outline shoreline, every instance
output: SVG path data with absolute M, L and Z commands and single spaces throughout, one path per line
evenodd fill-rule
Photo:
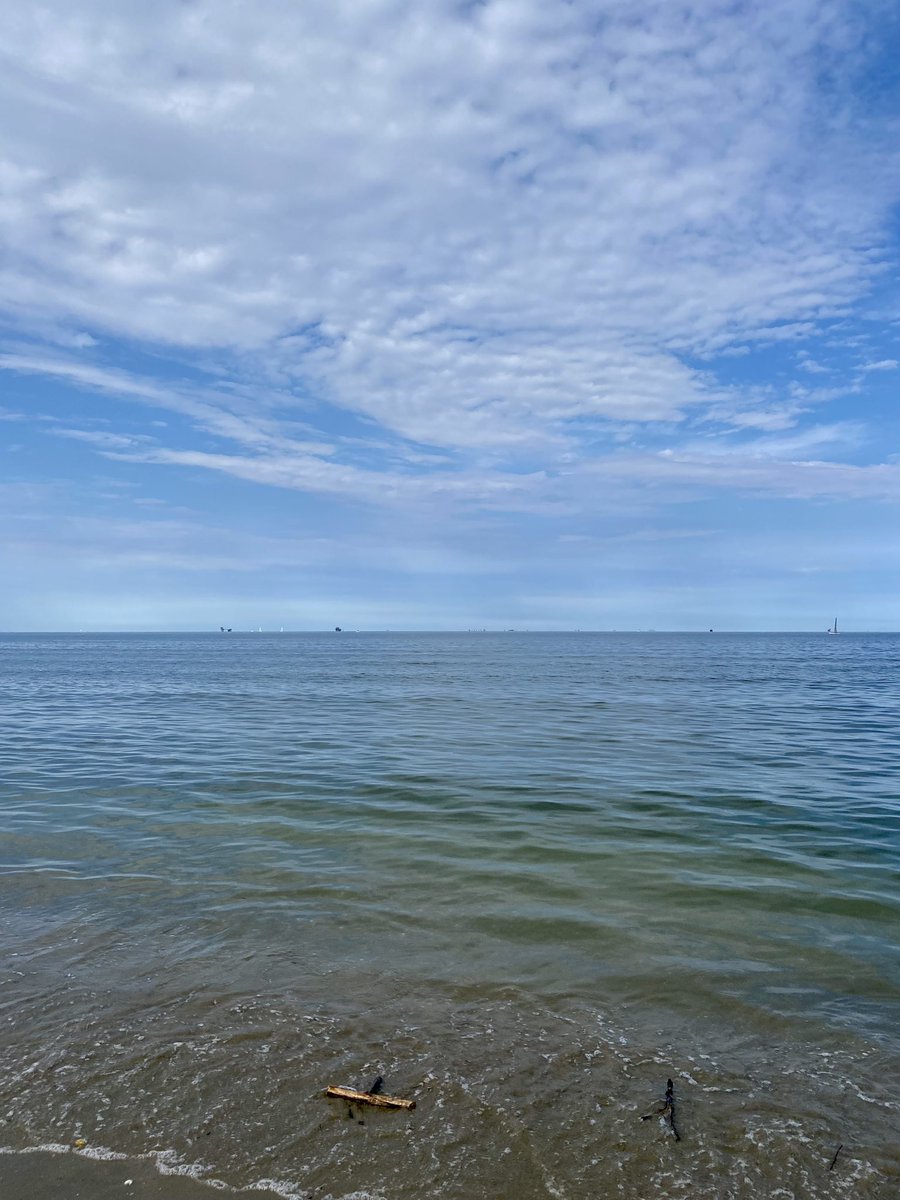
M 263 1200 L 267 1197 L 279 1197 L 283 1200 L 297 1200 L 306 1195 L 302 1190 L 283 1183 L 235 1189 L 216 1179 L 204 1180 L 170 1169 L 161 1169 L 158 1154 L 137 1158 L 116 1155 L 102 1156 L 91 1149 L 84 1152 L 67 1147 L 41 1146 L 29 1149 L 0 1151 L 0 1195 L 11 1200 L 208 1200 L 217 1195 L 242 1195 Z

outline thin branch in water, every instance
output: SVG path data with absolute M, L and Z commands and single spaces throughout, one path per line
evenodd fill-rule
M 642 1115 L 641 1119 L 646 1120 L 650 1119 L 655 1115 L 661 1115 L 668 1121 L 677 1142 L 681 1140 L 675 1124 L 675 1114 L 674 1087 L 672 1079 L 670 1077 L 667 1081 L 667 1087 L 662 1107 L 655 1110 L 655 1112 Z

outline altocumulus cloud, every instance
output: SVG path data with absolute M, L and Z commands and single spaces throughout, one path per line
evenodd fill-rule
M 646 487 L 670 498 L 720 486 L 787 496 L 897 497 L 896 462 L 862 460 L 866 414 L 855 404 L 853 438 L 831 436 L 848 414 L 832 411 L 819 430 L 817 412 L 896 368 L 893 350 L 860 330 L 866 299 L 896 255 L 888 233 L 897 163 L 887 126 L 860 109 L 857 82 L 868 65 L 879 8 L 839 2 L 513 0 L 419 5 L 400 0 L 258 0 L 252 5 L 166 0 L 142 8 L 91 0 L 47 0 L 3 15 L 0 152 L 0 286 L 7 372 L 55 380 L 109 402 L 111 414 L 138 407 L 179 417 L 140 435 L 82 430 L 81 443 L 118 462 L 201 469 L 267 485 L 402 506 L 435 502 L 523 512 L 575 512 Z M 777 379 L 754 364 L 801 344 Z M 809 390 L 810 370 L 828 374 L 829 396 Z M 762 447 L 759 430 L 797 433 Z M 62 436 L 80 439 L 71 418 Z

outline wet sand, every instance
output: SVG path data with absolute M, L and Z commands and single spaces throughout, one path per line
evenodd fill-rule
M 98 1160 L 75 1153 L 34 1152 L 0 1155 L 0 1195 L 5 1200 L 209 1200 L 224 1193 L 220 1190 L 183 1176 L 161 1175 L 152 1162 L 139 1159 Z M 261 1198 L 272 1197 L 273 1193 L 254 1189 L 243 1194 Z

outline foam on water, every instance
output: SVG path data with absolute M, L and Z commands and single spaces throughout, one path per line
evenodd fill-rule
M 99 1162 L 148 1162 L 160 1176 L 174 1176 L 190 1179 L 203 1187 L 237 1196 L 242 1195 L 250 1196 L 263 1194 L 277 1196 L 284 1200 L 310 1200 L 310 1194 L 295 1184 L 273 1179 L 260 1179 L 242 1188 L 232 1188 L 225 1181 L 206 1175 L 202 1164 L 185 1162 L 174 1150 L 153 1151 L 136 1156 L 124 1155 L 104 1147 L 89 1146 L 77 1148 L 68 1144 L 48 1143 L 18 1149 L 0 1146 L 0 1155 L 32 1156 L 43 1155 L 62 1155 Z M 323 1196 L 320 1200 L 384 1200 L 383 1193 L 356 1192 L 342 1196 Z

